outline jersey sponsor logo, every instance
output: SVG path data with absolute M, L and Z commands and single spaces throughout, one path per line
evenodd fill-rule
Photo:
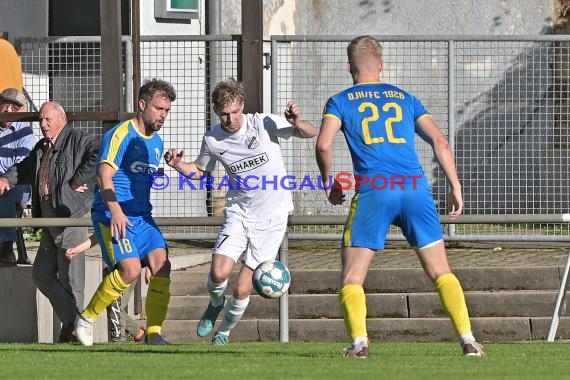
M 245 139 L 248 148 L 250 149 L 254 149 L 258 147 L 259 146 L 259 142 L 256 137 L 257 136 L 254 136 L 250 138 L 246 138 L 246 141 Z
M 139 161 L 134 161 L 131 165 L 130 169 L 132 173 L 139 174 L 152 174 L 156 172 L 159 166 Z
M 235 174 L 250 171 L 263 165 L 270 161 L 268 157 L 266 152 L 258 155 L 249 157 L 230 164 L 228 166 L 230 172 Z
M 219 154 L 222 155 L 229 151 L 230 149 L 229 148 L 225 150 L 220 152 Z

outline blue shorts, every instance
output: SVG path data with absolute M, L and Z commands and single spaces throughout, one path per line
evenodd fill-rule
M 431 191 L 426 182 L 419 180 L 416 186 L 408 186 L 404 189 L 390 189 L 378 190 L 370 189 L 356 194 L 353 198 L 344 231 L 342 245 L 346 247 L 363 247 L 375 250 L 384 248 L 386 236 L 392 224 L 400 227 L 409 244 L 413 247 L 422 247 L 442 239 L 443 235 L 442 229 L 436 209 Z
M 118 241 L 111 236 L 110 225 L 110 213 L 104 213 L 93 211 L 91 215 L 95 233 L 100 244 L 103 259 L 109 268 L 114 268 L 117 263 L 128 258 L 139 258 L 143 266 L 146 265 L 145 260 L 148 254 L 152 251 L 159 248 L 163 248 L 167 250 L 167 244 L 158 227 L 150 216 L 144 217 L 128 217 L 133 226 L 127 225 L 126 237 Z

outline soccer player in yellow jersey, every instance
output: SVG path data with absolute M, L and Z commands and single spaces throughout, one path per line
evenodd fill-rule
M 102 250 L 103 259 L 111 271 L 103 280 L 87 306 L 75 322 L 77 339 L 85 346 L 93 345 L 93 325 L 98 316 L 130 286 L 140 275 L 142 266 L 148 267 L 152 275 L 147 293 L 145 308 L 147 315 L 146 344 L 161 345 L 171 344 L 161 336 L 161 328 L 166 315 L 170 297 L 170 262 L 168 258 L 166 241 L 152 218 L 150 196 L 152 177 L 157 171 L 163 152 L 163 141 L 158 132 L 164 124 L 176 95 L 172 86 L 166 81 L 154 79 L 144 84 L 139 90 L 138 111 L 136 118 L 119 123 L 104 134 L 97 164 L 98 184 L 91 214 L 94 230 Z
M 462 287 L 449 267 L 441 228 L 430 188 L 416 152 L 414 139 L 416 133 L 432 146 L 435 156 L 450 183 L 449 205 L 451 209 L 450 220 L 454 220 L 462 213 L 463 205 L 462 192 L 449 142 L 420 101 L 414 96 L 395 86 L 381 82 L 380 75 L 384 65 L 380 42 L 369 36 L 361 36 L 352 40 L 347 47 L 348 69 L 353 79 L 353 86 L 331 97 L 326 104 L 316 145 L 316 158 L 324 182 L 332 176 L 333 142 L 337 132 L 342 131 L 350 150 L 357 187 L 350 209 L 343 235 L 342 248 L 342 284 L 339 299 L 352 344 L 345 352 L 345 357 L 369 357 L 369 351 L 366 324 L 366 303 L 363 285 L 371 261 L 376 250 L 383 249 L 387 232 L 392 224 L 400 227 L 408 242 L 415 250 L 425 271 L 436 287 L 443 305 L 457 331 L 464 354 L 470 356 L 483 356 L 484 352 L 472 334 L 470 321 Z M 344 200 L 342 189 L 325 182 L 327 199 L 333 204 L 341 204 Z

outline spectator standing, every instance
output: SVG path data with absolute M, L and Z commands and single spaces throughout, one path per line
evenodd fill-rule
M 9 168 L 0 178 L 0 194 L 7 192 L 16 184 L 29 184 L 33 185 L 32 198 L 32 217 L 61 218 L 88 217 L 93 200 L 93 190 L 95 182 L 95 165 L 98 153 L 99 145 L 95 138 L 68 125 L 65 111 L 58 102 L 48 101 L 41 105 L 39 119 L 43 137 L 34 147 L 30 155 L 19 163 Z M 52 227 L 46 226 L 42 231 L 40 243 L 33 267 L 33 278 L 36 286 L 49 300 L 62 325 L 59 342 L 73 341 L 74 320 L 83 307 L 85 280 L 85 253 L 79 254 L 71 263 L 65 256 L 66 250 L 79 244 L 87 238 L 87 227 Z

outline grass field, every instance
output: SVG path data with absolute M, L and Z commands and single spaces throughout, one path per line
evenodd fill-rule
M 0 379 L 147 379 L 355 379 L 439 379 L 570 379 L 570 345 L 563 343 L 522 343 L 486 344 L 486 358 L 463 357 L 457 343 L 377 343 L 373 345 L 371 357 L 367 359 L 345 359 L 340 356 L 344 345 L 325 343 L 233 343 L 227 346 L 217 348 L 207 344 L 190 344 L 159 347 L 129 344 L 99 344 L 89 348 L 75 345 L 27 344 L 0 344 Z

